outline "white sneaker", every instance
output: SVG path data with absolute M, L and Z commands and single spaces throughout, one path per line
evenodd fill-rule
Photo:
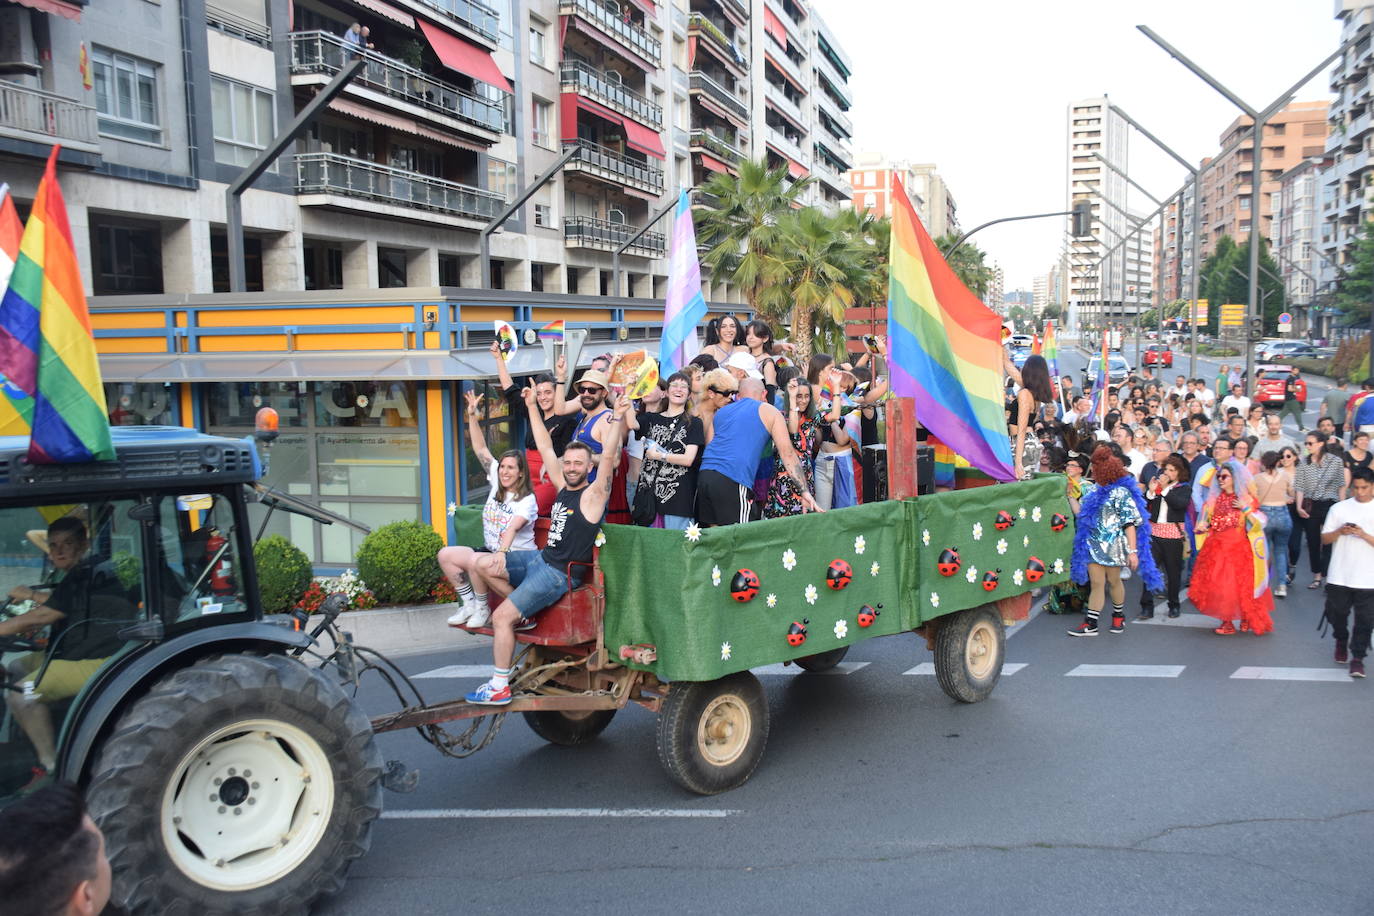
M 1274 597 L 1283 598 L 1287 596 L 1287 586 L 1281 582 L 1274 589 Z
M 460 602 L 460 606 L 458 610 L 448 618 L 447 622 L 448 626 L 459 627 L 466 625 L 475 610 L 475 606 Z
M 489 608 L 474 605 L 471 615 L 467 620 L 465 626 L 471 629 L 481 628 L 489 625 L 491 616 L 491 612 Z

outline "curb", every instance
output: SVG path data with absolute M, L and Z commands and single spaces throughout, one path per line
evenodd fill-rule
M 352 634 L 354 643 L 394 657 L 449 650 L 459 651 L 490 643 L 490 638 L 449 627 L 446 620 L 461 606 L 457 602 L 451 603 L 344 612 L 336 621 L 339 628 Z

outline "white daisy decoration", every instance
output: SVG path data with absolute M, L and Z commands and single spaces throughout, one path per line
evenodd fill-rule
M 814 584 L 808 584 L 805 589 L 804 596 L 808 604 L 814 605 L 818 596 L 818 592 Z
M 1064 563 L 1062 558 L 1057 558 L 1054 562 L 1053 567 L 1055 574 L 1062 574 L 1064 567 Z
M 996 549 L 999 554 L 1005 554 L 1008 548 L 1007 540 L 1000 538 L 996 544 Z
M 930 604 L 934 607 L 938 608 L 940 604 L 940 596 L 935 592 L 931 592 L 929 598 Z
M 1027 516 L 1027 510 L 1023 507 L 1018 507 L 1018 517 L 1021 519 L 1025 519 Z
M 847 635 L 847 622 L 843 619 L 835 621 L 834 628 L 834 634 L 837 639 L 845 639 Z
M 1023 571 L 1019 568 L 1014 570 L 1012 578 L 1014 585 L 1019 586 L 1023 585 Z
M 1023 547 L 1029 547 L 1029 536 L 1023 536 Z
M 728 641 L 721 644 L 721 660 L 729 660 L 732 655 L 732 646 Z
M 767 607 L 772 608 L 776 607 L 777 603 L 777 597 L 775 593 L 770 593 L 766 596 L 765 600 Z
M 712 585 L 718 587 L 721 581 L 721 572 L 718 566 L 713 566 L 712 573 Z
M 604 545 L 606 540 L 604 533 L 599 531 L 594 541 L 594 546 L 600 547 Z
M 796 565 L 796 557 L 794 551 L 789 548 L 784 553 L 782 557 L 782 564 L 787 571 L 790 571 L 794 569 Z
M 864 535 L 860 535 L 855 537 L 854 546 L 854 550 L 856 554 L 864 554 L 866 547 L 866 541 Z
M 870 568 L 870 575 L 873 577 L 877 577 L 880 571 L 880 567 L 879 563 L 875 561 L 872 564 Z
M 1037 506 L 1032 509 L 1031 516 L 1033 522 L 1040 522 L 1042 515 L 1041 507 Z
M 694 543 L 699 542 L 702 532 L 700 528 L 695 522 L 691 522 L 684 531 L 684 535 L 686 539 Z
M 983 528 L 980 522 L 975 522 L 972 528 L 972 536 L 975 541 L 981 540 L 981 537 L 983 532 Z
M 966 580 L 971 584 L 975 583 L 978 573 L 977 568 L 971 565 L 966 571 L 965 576 Z
M 453 517 L 455 515 L 459 505 L 455 502 L 450 502 L 447 507 L 447 513 L 449 517 Z
M 930 533 L 928 529 L 923 529 L 922 534 L 922 541 L 923 545 L 928 546 L 930 543 Z

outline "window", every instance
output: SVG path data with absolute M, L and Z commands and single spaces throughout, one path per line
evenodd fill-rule
M 532 63 L 542 66 L 546 66 L 546 33 L 542 25 L 532 23 L 529 30 L 530 58 Z
M 215 141 L 215 161 L 242 166 L 251 164 L 275 134 L 274 99 L 272 92 L 212 75 L 211 81 L 212 116 Z
M 491 157 L 487 158 L 487 182 L 486 189 L 500 195 L 508 201 L 517 189 L 515 164 Z
M 377 251 L 378 273 L 378 288 L 404 288 L 407 284 L 407 256 L 404 250 L 379 247 Z
M 439 284 L 443 286 L 456 287 L 461 285 L 461 264 L 459 256 L 440 254 L 438 259 L 439 275 Z
M 540 263 L 531 263 L 530 268 L 530 275 L 531 291 L 544 292 L 544 273 L 545 265 Z
M 91 223 L 91 240 L 93 273 L 93 290 L 96 295 L 133 293 L 160 293 L 164 292 L 161 262 L 161 233 L 158 224 L 115 221 L 93 216 Z
M 547 149 L 555 149 L 551 132 L 551 125 L 553 117 L 552 108 L 552 103 L 533 96 L 532 101 L 532 140 L 535 145 Z
M 157 84 L 157 64 L 95 46 L 92 55 L 96 101 L 100 131 L 108 135 L 150 143 L 160 143 L 161 139 Z
M 534 204 L 534 225 L 541 227 L 553 227 L 553 217 L 551 205 L 545 204 Z

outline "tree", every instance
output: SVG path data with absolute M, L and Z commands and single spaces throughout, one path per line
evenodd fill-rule
M 975 245 L 965 241 L 953 255 L 952 261 L 946 254 L 946 260 L 958 278 L 980 299 L 985 296 L 993 275 L 992 268 L 985 264 L 985 253 Z M 958 239 L 958 234 L 947 233 L 934 241 L 943 255 L 950 250 Z
M 1336 306 L 1342 313 L 1342 324 L 1352 325 L 1359 324 L 1367 326 L 1369 322 L 1371 303 L 1374 298 L 1374 220 L 1364 224 L 1352 256 L 1350 268 L 1337 282 L 1334 300 Z
M 1059 304 L 1055 303 L 1051 303 L 1046 305 L 1042 312 L 1042 318 L 1046 320 L 1058 320 L 1062 315 L 1062 310 Z
M 699 243 L 709 249 L 701 261 L 715 275 L 728 277 L 741 288 L 751 309 L 758 311 L 760 294 L 764 288 L 763 270 L 766 259 L 777 249 L 780 241 L 779 220 L 800 205 L 797 198 L 812 179 L 797 181 L 787 187 L 787 168 L 769 169 L 765 160 L 740 162 L 738 177 L 725 173 L 717 173 L 700 188 L 704 193 L 714 196 L 718 202 L 716 209 L 696 210 L 696 227 Z
M 1220 306 L 1225 303 L 1249 303 L 1249 240 L 1238 247 L 1230 236 L 1221 236 L 1213 253 L 1204 264 L 1200 282 L 1203 298 L 1209 299 L 1208 333 L 1216 334 L 1219 327 Z M 1279 275 L 1277 264 L 1268 252 L 1268 242 L 1262 238 L 1259 261 L 1260 271 L 1259 289 L 1265 329 L 1269 333 L 1277 326 L 1277 317 L 1285 308 L 1283 283 L 1274 278 Z
M 763 258 L 760 276 L 763 282 L 757 297 L 758 310 L 763 315 L 776 317 L 789 316 L 797 363 L 803 367 L 811 357 L 814 329 L 820 317 L 843 326 L 845 311 L 855 303 L 854 285 L 863 268 L 862 242 L 846 230 L 845 214 L 831 216 L 814 207 L 806 207 L 783 215 L 778 224 L 780 243 Z

